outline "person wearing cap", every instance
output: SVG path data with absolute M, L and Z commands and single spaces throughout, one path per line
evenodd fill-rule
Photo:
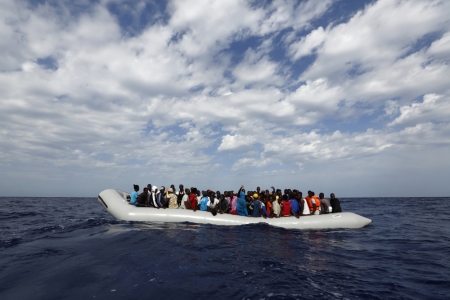
M 269 201 L 272 203 L 273 217 L 278 218 L 280 217 L 281 212 L 281 208 L 280 203 L 278 199 L 275 199 L 275 195 L 269 195 Z
M 330 203 L 332 208 L 332 212 L 335 213 L 337 213 L 342 212 L 341 205 L 340 207 L 340 202 L 338 198 L 335 198 L 335 194 L 333 193 L 331 193 L 330 196 Z
M 131 193 L 130 204 L 137 206 L 138 202 L 137 201 L 139 195 L 138 193 L 139 189 L 139 185 L 134 184 L 133 187 L 134 191 Z
M 262 217 L 266 218 L 266 216 L 263 210 L 263 206 L 261 201 L 258 198 L 258 194 L 256 193 L 251 197 L 253 200 L 253 209 L 251 215 L 253 217 Z
M 174 192 L 173 188 L 169 188 L 168 191 L 166 199 L 167 205 L 169 209 L 174 209 L 178 208 L 177 196 L 174 193 Z

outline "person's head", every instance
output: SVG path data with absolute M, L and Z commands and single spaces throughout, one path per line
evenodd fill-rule
M 319 198 L 322 199 L 324 198 L 324 193 L 320 192 L 322 193 L 319 193 Z
M 152 189 L 154 193 L 156 193 L 158 189 L 156 186 L 153 186 Z
M 143 190 L 144 195 L 145 194 L 148 193 L 148 189 L 146 186 Z
M 188 195 L 192 194 L 191 193 L 190 189 L 186 188 L 185 191 L 186 194 Z
M 172 192 L 176 190 L 174 184 L 171 184 L 170 188 L 172 188 Z
M 147 184 L 147 188 L 149 192 L 150 191 L 152 190 L 152 185 L 151 184 Z
M 269 195 L 268 197 L 268 201 L 273 202 L 273 200 L 274 200 L 272 195 Z
M 139 191 L 139 185 L 134 184 L 133 187 L 135 192 L 136 190 L 136 192 Z
M 183 184 L 180 184 L 179 186 L 179 190 L 182 191 L 184 190 L 184 188 Z
M 173 191 L 174 191 L 172 187 L 171 187 L 169 188 L 168 189 L 168 193 L 173 193 Z
M 304 197 L 302 197 L 302 192 L 299 191 L 298 193 L 298 197 L 300 200 Z
M 334 199 L 335 198 L 335 194 L 333 193 L 331 193 L 330 196 L 331 199 Z
M 254 193 L 253 196 L 254 199 L 258 199 L 259 197 L 258 193 Z
M 163 185 L 160 189 L 160 192 L 163 193 L 165 192 L 165 188 Z
M 308 190 L 308 196 L 312 197 L 311 196 L 313 195 L 311 190 Z
M 260 191 L 260 189 L 259 185 L 256 189 L 256 191 L 259 195 Z

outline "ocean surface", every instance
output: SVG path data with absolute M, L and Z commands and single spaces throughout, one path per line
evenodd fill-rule
M 231 227 L 186 223 L 174 224 L 127 222 L 117 221 L 105 211 L 95 198 L 21 198 L 1 197 L 0 202 L 0 299 L 262 299 L 450 299 L 450 198 L 340 198 L 343 210 L 355 212 L 373 220 L 372 224 L 361 229 L 333 230 L 286 230 L 262 224 Z

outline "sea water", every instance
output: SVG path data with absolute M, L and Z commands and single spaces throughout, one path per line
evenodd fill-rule
M 373 223 L 361 229 L 305 230 L 289 230 L 261 224 L 230 227 L 187 223 L 171 224 L 115 221 L 94 198 L 12 198 L 2 197 L 0 203 L 0 299 L 250 299 L 450 299 L 450 198 L 340 198 L 343 211 L 351 211 L 372 219 Z

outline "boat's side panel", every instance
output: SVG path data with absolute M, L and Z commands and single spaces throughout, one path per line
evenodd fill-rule
M 371 223 L 371 220 L 350 212 L 335 214 L 327 214 L 315 216 L 303 216 L 298 219 L 294 217 L 271 218 L 271 219 L 244 217 L 227 214 L 218 214 L 215 216 L 208 212 L 177 209 L 160 209 L 131 206 L 125 198 L 127 194 L 111 189 L 100 192 L 98 200 L 112 216 L 119 220 L 134 221 L 174 222 L 188 222 L 204 224 L 227 225 L 239 225 L 257 223 L 267 223 L 274 226 L 286 228 L 307 229 L 349 228 L 360 228 Z

